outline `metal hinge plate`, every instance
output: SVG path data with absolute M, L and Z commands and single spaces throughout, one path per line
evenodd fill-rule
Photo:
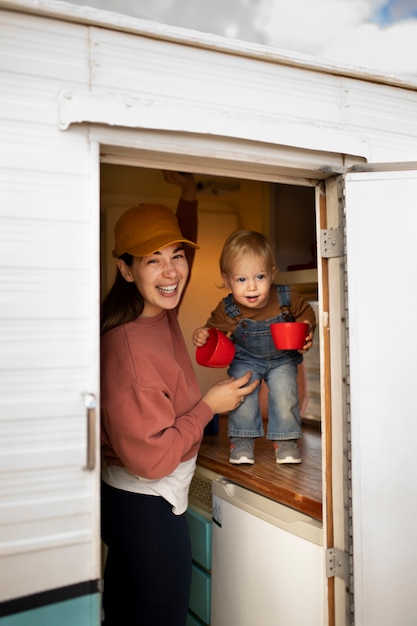
M 343 256 L 344 251 L 343 242 L 343 231 L 340 227 L 335 229 L 322 229 L 320 232 L 321 254 L 322 258 L 328 258 L 339 257 Z
M 336 576 L 344 579 L 346 583 L 349 583 L 350 574 L 349 567 L 349 555 L 345 552 L 339 550 L 335 548 L 329 548 L 326 552 L 326 574 L 327 578 L 335 577 Z

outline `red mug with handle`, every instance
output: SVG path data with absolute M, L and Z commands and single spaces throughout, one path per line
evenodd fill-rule
M 309 333 L 309 324 L 305 322 L 278 322 L 271 325 L 271 332 L 274 343 L 277 350 L 299 350 L 303 348 L 306 342 L 306 339 Z
M 196 360 L 198 364 L 208 367 L 220 368 L 227 367 L 231 362 L 235 354 L 235 347 L 232 341 L 222 332 L 214 328 L 209 328 L 209 337 L 206 343 L 202 346 L 196 349 Z

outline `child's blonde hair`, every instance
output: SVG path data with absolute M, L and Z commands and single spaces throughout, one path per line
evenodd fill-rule
M 266 270 L 271 273 L 276 265 L 273 251 L 270 243 L 266 236 L 259 232 L 246 230 L 238 230 L 229 235 L 224 244 L 219 261 L 221 274 L 230 275 L 233 266 L 236 262 L 240 262 L 250 255 L 262 258 L 266 264 Z

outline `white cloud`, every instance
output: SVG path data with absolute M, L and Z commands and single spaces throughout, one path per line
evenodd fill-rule
M 383 71 L 396 74 L 407 74 L 417 76 L 417 20 L 408 20 L 383 28 L 373 24 L 364 24 L 354 29 L 346 29 L 336 40 L 329 42 L 321 52 L 320 56 L 339 62 Z
M 372 7 L 369 1 L 365 0 L 294 0 L 290 2 L 279 0 L 269 0 L 264 2 L 258 14 L 256 23 L 258 30 L 266 34 L 269 44 L 282 48 L 309 54 L 319 54 L 326 42 L 336 40 L 346 28 L 352 29 L 365 22 L 372 14 Z
M 416 0 L 210 0 L 193 0 L 189 3 L 182 0 L 69 0 L 76 4 L 83 4 L 130 15 L 144 19 L 256 43 L 270 45 L 286 51 L 305 54 L 335 62 L 402 75 L 417 76 L 417 11 Z
M 411 18 L 382 27 L 373 21 L 385 4 L 384 0 L 295 0 L 285 3 L 281 0 L 268 0 L 257 15 L 257 29 L 265 34 L 268 44 L 284 49 L 311 55 L 335 62 L 391 73 L 417 75 L 417 18 Z M 410 11 L 415 0 L 402 0 L 402 6 L 385 7 L 393 13 L 394 9 L 403 15 Z

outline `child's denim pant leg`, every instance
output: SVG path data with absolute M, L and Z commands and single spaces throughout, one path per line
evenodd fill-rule
M 262 419 L 259 401 L 259 386 L 248 396 L 246 396 L 245 401 L 236 409 L 229 412 L 228 429 L 228 437 L 249 437 L 256 438 L 264 435 Z M 237 378 L 250 371 L 252 371 L 251 382 L 256 379 L 262 379 L 265 373 L 265 369 L 259 365 L 258 368 L 256 363 L 245 361 L 238 361 L 234 360 L 231 365 L 228 371 L 228 375 Z
M 296 362 L 292 360 L 284 360 L 286 361 L 274 367 L 271 367 L 265 377 L 265 381 L 268 387 L 268 422 L 267 439 L 274 440 L 297 439 L 302 437 L 301 420 L 300 415 L 298 389 L 297 380 L 298 366 Z

